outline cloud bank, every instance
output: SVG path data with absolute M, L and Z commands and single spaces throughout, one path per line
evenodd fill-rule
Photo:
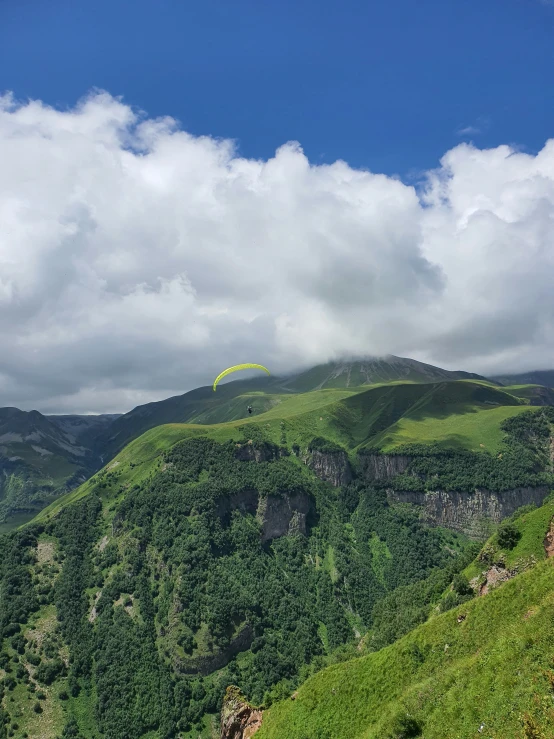
M 278 373 L 352 354 L 398 354 L 456 369 L 488 373 L 554 367 L 554 139 L 534 157 L 504 146 L 484 151 L 464 143 L 445 153 L 437 170 L 429 171 L 417 189 L 385 175 L 354 169 L 341 160 L 329 165 L 310 164 L 298 143 L 286 143 L 267 162 L 240 157 L 231 141 L 191 136 L 170 118 L 151 119 L 104 92 L 94 92 L 72 109 L 60 111 L 33 100 L 19 105 L 10 94 L 0 98 L 0 404 L 51 412 L 114 412 L 206 384 L 225 366 L 244 361 L 262 362 Z

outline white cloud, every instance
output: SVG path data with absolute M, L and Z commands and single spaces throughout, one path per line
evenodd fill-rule
M 465 127 L 459 128 L 456 133 L 461 136 L 473 135 L 477 135 L 481 133 L 481 129 L 475 126 L 470 125 Z
M 554 366 L 554 292 L 551 286 L 554 254 L 554 139 L 535 157 L 504 147 L 483 151 L 463 143 L 445 154 L 438 169 L 428 173 L 421 192 L 387 176 L 353 169 L 340 160 L 331 165 L 311 165 L 296 142 L 283 145 L 268 162 L 239 158 L 231 142 L 188 135 L 171 119 L 151 120 L 106 93 L 93 93 L 73 110 L 59 111 L 35 101 L 19 105 L 9 95 L 0 100 L 0 403 L 50 412 L 117 411 L 208 383 L 223 366 L 242 361 L 262 362 L 278 372 L 331 359 L 342 354 L 402 354 L 450 367 L 484 372 Z

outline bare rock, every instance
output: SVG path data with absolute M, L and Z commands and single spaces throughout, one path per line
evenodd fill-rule
M 307 460 L 308 465 L 321 480 L 329 482 L 335 487 L 346 485 L 352 480 L 353 475 L 347 453 L 343 451 L 324 452 L 313 449 Z
M 249 704 L 236 686 L 229 686 L 226 692 L 221 713 L 221 730 L 220 739 L 249 739 L 257 732 L 261 725 L 262 721 L 262 712 Z

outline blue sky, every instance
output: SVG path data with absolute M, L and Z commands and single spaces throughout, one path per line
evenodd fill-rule
M 211 383 L 222 368 L 246 361 L 264 364 L 276 375 L 350 355 L 402 355 L 444 367 L 490 375 L 554 367 L 554 240 L 554 0 L 380 0 L 369 2 L 314 0 L 203 0 L 0 0 L 0 91 L 14 94 L 0 97 L 0 346 L 0 405 L 52 412 L 118 412 Z M 151 124 L 153 118 L 170 116 L 180 125 Z M 146 112 L 140 126 L 132 109 Z
M 0 7 L 0 91 L 12 90 L 18 99 L 37 98 L 56 106 L 72 105 L 92 87 L 102 88 L 153 115 L 174 115 L 189 132 L 236 139 L 242 155 L 268 159 L 284 141 L 298 140 L 312 162 L 330 162 L 340 158 L 355 166 L 408 178 L 423 169 L 437 166 L 441 155 L 461 140 L 472 140 L 480 148 L 512 143 L 531 152 L 539 150 L 554 131 L 554 6 L 542 0 L 419 0 L 374 0 L 370 2 L 316 0 L 238 0 L 191 2 L 184 0 L 2 0 Z

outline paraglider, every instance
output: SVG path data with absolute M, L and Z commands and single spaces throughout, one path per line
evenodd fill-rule
M 259 369 L 265 371 L 268 375 L 270 374 L 269 370 L 265 367 L 261 365 L 257 364 L 252 364 L 248 363 L 234 366 L 227 369 L 220 373 L 216 378 L 213 385 L 213 390 L 215 391 L 217 385 L 222 378 L 231 373 L 239 370 L 248 369 Z

